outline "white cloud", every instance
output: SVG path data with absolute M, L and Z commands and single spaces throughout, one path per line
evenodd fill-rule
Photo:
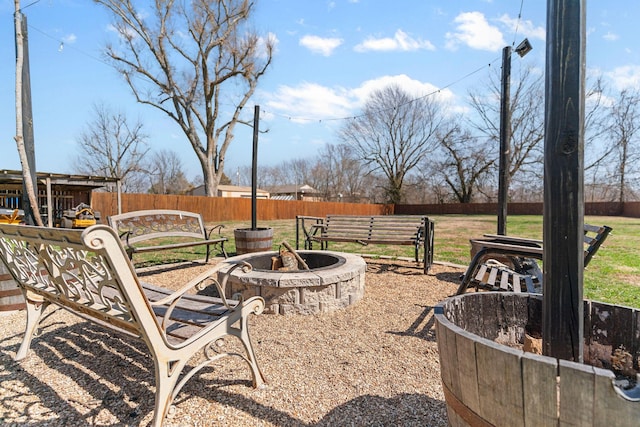
M 72 44 L 76 42 L 77 38 L 78 37 L 74 34 L 72 33 L 63 37 L 61 41 L 66 44 Z
M 461 44 L 465 45 L 473 49 L 484 50 L 493 52 L 498 51 L 506 45 L 503 35 L 497 27 L 490 25 L 482 13 L 478 12 L 469 12 L 459 14 L 453 21 L 457 24 L 456 31 L 446 33 L 446 47 L 454 51 Z
M 611 32 L 607 32 L 603 37 L 605 40 L 610 41 L 615 41 L 619 39 L 619 35 Z
M 337 119 L 351 117 L 357 114 L 372 93 L 392 84 L 396 84 L 412 96 L 417 98 L 429 95 L 444 103 L 450 103 L 454 97 L 453 93 L 448 89 L 442 90 L 431 84 L 412 79 L 406 75 L 397 75 L 393 76 L 385 76 L 363 82 L 358 87 L 350 89 L 340 87 L 332 88 L 313 83 L 306 82 L 296 86 L 280 86 L 274 94 L 261 94 L 268 100 L 265 104 L 267 110 L 271 110 L 278 115 L 283 115 L 294 122 L 305 123 L 312 121 Z
M 393 38 L 379 38 L 369 37 L 363 42 L 355 46 L 354 50 L 358 52 L 375 51 L 412 51 L 422 49 L 435 50 L 434 46 L 431 42 L 419 39 L 415 39 L 411 37 L 406 33 L 399 29 L 395 33 Z
M 278 111 L 279 113 L 287 115 L 292 121 L 301 122 L 306 122 L 310 120 L 319 120 L 347 116 L 351 115 L 352 103 L 349 98 L 345 89 L 341 88 L 331 88 L 312 83 L 305 82 L 297 86 L 280 86 L 274 94 L 267 95 L 267 107 Z
M 363 82 L 359 87 L 350 91 L 350 93 L 355 103 L 357 108 L 361 108 L 372 93 L 393 84 L 398 86 L 415 98 L 426 96 L 433 96 L 443 102 L 447 102 L 453 99 L 453 94 L 449 89 L 441 90 L 432 84 L 419 81 L 411 78 L 404 74 L 392 76 L 384 76 Z
M 640 66 L 634 65 L 629 65 L 616 68 L 612 71 L 604 74 L 609 78 L 616 89 L 621 90 L 629 88 L 636 88 L 640 86 Z
M 323 38 L 318 36 L 310 35 L 305 35 L 300 39 L 299 44 L 315 53 L 321 54 L 325 56 L 330 56 L 336 48 L 340 46 L 343 42 L 343 40 L 338 38 Z
M 512 33 L 518 32 L 522 38 L 536 39 L 546 41 L 546 28 L 542 26 L 535 26 L 531 21 L 512 18 L 505 14 L 497 20 L 507 28 L 507 32 Z M 517 39 L 515 43 L 519 43 Z

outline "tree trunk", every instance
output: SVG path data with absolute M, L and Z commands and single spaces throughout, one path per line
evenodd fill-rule
M 20 9 L 20 0 L 15 0 L 15 15 L 16 47 L 16 134 L 15 139 L 22 167 L 24 185 L 30 205 L 31 205 L 35 225 L 44 226 L 39 212 L 37 198 L 34 189 L 35 188 L 24 142 L 22 100 L 22 78 L 24 58 L 23 54 L 24 50 L 23 40 L 22 21 Z

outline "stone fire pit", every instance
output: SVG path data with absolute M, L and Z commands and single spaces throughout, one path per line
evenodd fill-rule
M 231 273 L 226 286 L 227 297 L 239 292 L 246 298 L 256 295 L 262 296 L 266 303 L 265 312 L 275 314 L 312 314 L 332 311 L 344 308 L 360 300 L 364 296 L 366 263 L 360 256 L 329 251 L 299 251 L 297 252 L 308 265 L 311 270 L 285 271 L 271 270 L 272 257 L 278 256 L 278 252 L 268 252 L 252 253 L 228 258 L 221 263 L 225 265 L 218 272 L 219 282 L 234 264 L 243 261 L 247 262 L 253 266 L 253 271 L 245 273 L 238 269 Z

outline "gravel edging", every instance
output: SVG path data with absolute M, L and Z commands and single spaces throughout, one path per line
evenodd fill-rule
M 249 369 L 239 358 L 228 358 L 218 364 L 216 370 L 206 370 L 189 381 L 177 399 L 175 416 L 165 421 L 165 426 L 447 426 L 447 418 L 440 379 L 439 362 L 434 329 L 433 305 L 456 292 L 462 270 L 456 266 L 435 264 L 427 276 L 414 267 L 409 268 L 386 260 L 367 260 L 365 297 L 345 310 L 320 315 L 304 316 L 259 315 L 250 317 L 251 335 L 260 365 L 269 383 L 265 389 L 251 389 Z M 16 312 L 0 317 L 0 425 L 147 425 L 152 419 L 154 385 L 153 364 L 143 344 L 111 334 L 62 310 L 56 310 L 43 321 L 40 335 L 34 339 L 29 356 L 19 363 L 12 360 L 22 338 L 25 312 Z M 144 281 L 171 287 L 184 283 L 191 276 L 212 265 L 145 273 Z M 230 338 L 226 345 L 235 345 Z

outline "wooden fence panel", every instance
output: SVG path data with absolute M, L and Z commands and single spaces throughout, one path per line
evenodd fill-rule
M 400 205 L 366 204 L 327 202 L 290 201 L 259 199 L 257 203 L 257 221 L 267 220 L 292 219 L 297 215 L 316 216 L 323 217 L 330 214 L 375 215 L 411 214 L 417 215 L 464 214 L 481 215 L 497 215 L 497 203 L 442 204 Z M 122 212 L 150 209 L 175 209 L 201 213 L 206 222 L 234 221 L 251 221 L 251 198 L 231 198 L 196 196 L 139 194 L 124 193 L 122 197 Z M 640 202 L 628 202 L 623 204 L 614 202 L 590 202 L 585 204 L 585 215 L 640 217 Z M 93 208 L 101 213 L 103 218 L 117 213 L 117 198 L 115 193 L 93 192 L 91 203 Z M 543 203 L 508 203 L 508 213 L 512 215 L 542 215 Z
M 122 199 L 122 212 L 150 209 L 174 209 L 200 213 L 206 222 L 239 221 L 251 221 L 251 198 L 231 198 L 196 196 L 161 195 L 147 194 L 132 194 L 126 193 L 121 195 Z M 257 204 L 257 221 L 266 220 L 293 219 L 297 215 L 324 216 L 331 214 L 377 215 L 393 214 L 393 205 L 361 204 L 329 202 L 286 201 L 278 200 L 258 199 Z M 92 207 L 101 213 L 103 218 L 117 213 L 117 197 L 115 193 L 95 192 L 92 198 Z

